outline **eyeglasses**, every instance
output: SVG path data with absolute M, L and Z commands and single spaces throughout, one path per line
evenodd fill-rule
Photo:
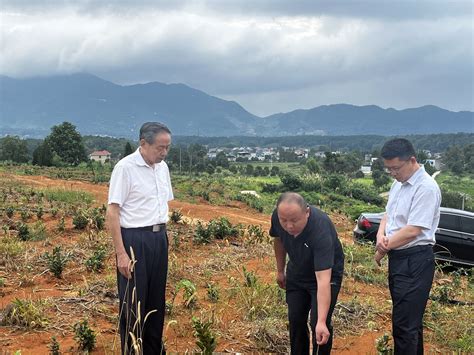
M 399 166 L 387 167 L 384 168 L 385 172 L 389 173 L 392 172 L 396 173 L 402 169 L 409 161 L 408 159 L 407 161 L 403 161 L 405 162 Z

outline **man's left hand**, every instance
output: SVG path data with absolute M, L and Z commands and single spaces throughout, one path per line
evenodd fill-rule
M 315 328 L 316 334 L 316 340 L 318 345 L 323 345 L 327 343 L 329 339 L 330 333 L 325 323 L 319 322 L 316 325 L 316 330 Z

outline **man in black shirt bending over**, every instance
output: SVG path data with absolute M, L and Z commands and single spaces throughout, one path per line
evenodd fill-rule
M 286 297 L 290 329 L 291 354 L 308 354 L 310 349 L 309 342 L 308 313 L 310 313 L 310 321 L 313 343 L 313 354 L 330 354 L 332 346 L 332 331 L 331 318 L 341 285 L 343 273 L 344 254 L 333 223 L 325 213 L 307 204 L 302 196 L 296 193 L 289 192 L 281 194 L 277 202 L 277 206 L 272 215 L 270 234 L 274 239 L 274 247 L 277 266 L 277 282 L 280 287 L 286 290 Z M 285 260 L 288 253 L 289 259 L 285 273 Z

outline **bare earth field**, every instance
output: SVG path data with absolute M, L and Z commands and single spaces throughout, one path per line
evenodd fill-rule
M 219 352 L 284 352 L 288 345 L 287 332 L 283 323 L 285 307 L 284 297 L 278 306 L 263 299 L 266 292 L 276 292 L 272 244 L 268 240 L 258 243 L 242 238 L 216 240 L 204 245 L 193 243 L 193 226 L 198 222 L 224 216 L 233 224 L 260 225 L 266 232 L 269 227 L 269 216 L 250 209 L 243 203 L 231 201 L 227 206 L 212 206 L 203 201 L 196 204 L 172 200 L 170 207 L 181 211 L 185 222 L 169 224 L 170 259 L 167 298 L 171 306 L 165 320 L 165 335 L 167 350 L 172 353 L 194 352 L 198 350 L 191 322 L 193 316 L 203 319 L 213 319 L 213 328 L 217 338 Z M 115 267 L 111 242 L 105 231 L 74 230 L 70 216 L 65 216 L 65 232 L 56 231 L 61 209 L 55 218 L 47 211 L 41 219 L 46 227 L 48 238 L 41 240 L 24 242 L 22 252 L 17 257 L 5 260 L 0 265 L 0 277 L 5 281 L 0 290 L 0 309 L 5 310 L 16 298 L 38 302 L 47 321 L 42 327 L 10 325 L 0 326 L 0 354 L 9 354 L 21 349 L 21 354 L 48 354 L 52 336 L 56 336 L 63 354 L 79 354 L 74 336 L 73 324 L 87 317 L 90 326 L 97 334 L 96 348 L 91 352 L 95 354 L 118 354 L 116 330 L 118 303 L 116 298 Z M 390 332 L 390 307 L 388 289 L 383 285 L 373 285 L 347 277 L 344 282 L 339 299 L 343 304 L 336 310 L 342 320 L 347 319 L 347 324 L 336 329 L 336 336 L 333 349 L 335 354 L 375 354 L 375 340 L 386 332 Z M 95 207 L 107 203 L 107 186 L 71 181 L 55 180 L 39 176 L 18 176 L 1 172 L 0 183 L 21 184 L 27 189 L 59 189 L 84 191 L 93 195 Z M 52 276 L 41 256 L 59 244 L 71 254 L 61 279 Z M 101 273 L 88 271 L 83 262 L 97 245 L 108 245 L 105 269 Z M 343 244 L 352 244 L 352 221 L 341 215 L 331 215 Z M 195 284 L 197 301 L 193 307 L 187 307 L 185 295 L 175 287 L 182 279 L 189 279 Z M 256 277 L 260 286 L 253 289 L 244 286 L 245 276 L 249 272 Z M 208 291 L 210 283 L 219 291 L 219 300 L 210 300 Z M 349 306 L 359 302 L 373 306 L 361 310 Z M 280 326 L 272 323 L 276 311 L 280 312 Z M 27 222 L 34 225 L 38 218 L 33 214 Z M 427 350 L 437 352 L 433 345 L 427 344 Z M 16 222 L 20 220 L 18 213 L 11 218 Z M 4 224 L 11 223 L 2 216 Z

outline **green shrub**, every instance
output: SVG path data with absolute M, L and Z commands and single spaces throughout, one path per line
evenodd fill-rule
M 85 263 L 86 267 L 89 271 L 99 272 L 103 270 L 104 268 L 104 262 L 106 258 L 107 252 L 104 246 L 98 246 L 94 251 L 92 256 L 87 259 Z
M 232 226 L 229 220 L 225 217 L 221 217 L 217 219 L 212 219 L 209 223 L 207 227 L 211 234 L 213 236 L 217 239 L 223 239 L 227 237 L 233 237 L 238 236 L 239 230 L 236 226 Z
M 11 206 L 8 206 L 6 209 L 6 214 L 8 218 L 12 218 L 14 214 L 15 209 Z
M 174 209 L 173 209 L 171 213 L 170 220 L 174 223 L 176 224 L 181 222 L 183 215 L 181 211 L 182 210 Z
M 79 229 L 80 230 L 85 229 L 89 222 L 85 212 L 81 210 L 79 210 L 74 214 L 72 222 L 74 226 L 75 229 Z
M 18 226 L 18 236 L 22 241 L 26 241 L 30 239 L 30 233 L 28 225 L 23 223 L 20 223 Z
M 212 234 L 209 228 L 208 228 L 199 221 L 195 229 L 193 238 L 194 242 L 198 243 L 199 244 L 207 244 L 211 242 L 212 238 Z
M 79 322 L 74 325 L 75 338 L 77 343 L 80 350 L 83 350 L 88 352 L 93 350 L 95 348 L 96 338 L 95 332 L 89 327 L 87 319 Z
M 51 341 L 48 347 L 51 355 L 59 355 L 60 353 L 60 346 L 56 338 L 56 337 L 53 336 L 51 339 Z
M 61 251 L 61 246 L 58 246 L 54 247 L 53 252 L 51 255 L 47 252 L 44 255 L 45 260 L 46 259 L 50 272 L 52 272 L 55 277 L 60 278 L 62 277 L 62 273 L 65 268 L 67 262 L 69 258 L 69 254 L 63 254 Z
M 193 316 L 192 321 L 192 325 L 194 330 L 194 334 L 197 339 L 196 344 L 201 350 L 204 355 L 209 355 L 213 353 L 217 346 L 217 342 L 216 337 L 213 333 L 211 329 L 213 322 L 211 321 L 203 321 Z

